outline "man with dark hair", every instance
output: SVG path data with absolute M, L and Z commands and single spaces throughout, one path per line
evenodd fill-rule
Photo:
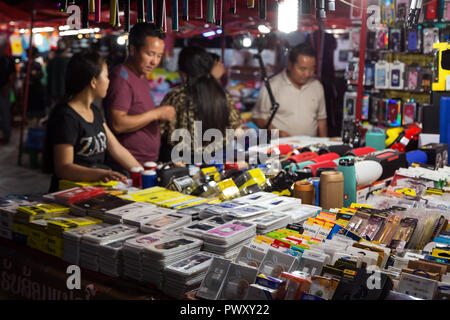
M 286 70 L 277 75 L 270 80 L 271 88 L 276 101 L 279 103 L 279 108 L 269 128 L 270 129 L 279 129 L 279 137 L 296 136 L 304 135 L 307 136 L 316 136 L 327 137 L 327 117 L 323 86 L 319 81 L 313 78 L 315 72 L 316 64 L 315 51 L 309 44 L 301 44 L 290 50 L 288 64 Z M 261 128 L 265 128 L 270 117 L 272 105 L 266 88 L 262 87 L 258 98 L 252 113 L 253 122 Z
M 15 70 L 14 63 L 12 59 L 6 55 L 6 43 L 0 43 L 0 131 L 2 131 L 3 136 L 0 140 L 0 144 L 8 144 L 10 140 L 11 133 L 10 94 L 13 86 L 15 74 Z
M 164 54 L 164 34 L 156 29 L 154 25 L 145 23 L 136 23 L 130 31 L 128 39 L 129 56 L 124 63 L 115 67 L 110 74 L 110 84 L 105 101 L 105 109 L 108 122 L 121 144 L 125 146 L 142 165 L 147 161 L 157 161 L 160 147 L 160 138 L 158 121 L 171 121 L 175 116 L 175 109 L 171 106 L 162 106 L 155 108 L 150 86 L 146 76 L 159 64 Z
M 51 101 L 51 105 L 52 107 L 64 97 L 65 91 L 65 76 L 67 65 L 70 59 L 68 56 L 69 48 L 64 40 L 59 40 L 57 46 L 56 56 L 48 62 L 47 69 L 48 78 L 48 82 L 47 86 Z

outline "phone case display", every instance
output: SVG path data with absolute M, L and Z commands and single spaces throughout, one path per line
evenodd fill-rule
M 393 100 L 389 99 L 388 101 L 387 112 L 387 116 L 388 124 L 391 126 L 396 126 L 394 127 L 400 126 L 402 122 L 401 119 L 402 114 L 401 111 L 401 100 Z
M 421 68 L 421 71 L 419 77 L 420 91 L 427 92 L 431 90 L 432 72 L 430 68 L 424 67 L 426 68 Z
M 298 260 L 293 256 L 274 249 L 268 249 L 267 253 L 263 260 L 259 269 L 259 273 L 278 279 L 280 279 L 283 272 L 289 272 L 293 267 Z
M 429 0 L 425 2 L 424 2 L 423 6 L 424 16 L 424 20 L 429 22 L 432 21 L 437 21 L 438 15 L 438 0 Z
M 384 24 L 392 25 L 394 23 L 395 19 L 395 4 L 394 0 L 384 0 L 382 1 L 381 2 L 381 22 Z
M 407 17 L 409 9 L 409 0 L 397 0 L 396 3 L 396 17 L 395 17 L 397 22 L 403 22 L 407 21 Z
M 364 120 L 369 120 L 370 101 L 370 94 L 364 94 L 362 101 L 361 119 Z
M 403 105 L 403 110 L 402 125 L 411 124 L 409 123 L 414 123 L 416 118 L 416 114 L 417 104 L 413 102 L 405 102 Z
M 374 85 L 375 67 L 375 63 L 373 62 L 366 62 L 365 66 L 364 77 L 364 85 L 367 86 L 372 86 Z
M 381 60 L 375 64 L 375 88 L 378 89 L 388 89 L 389 87 L 389 75 L 390 65 L 387 61 Z
M 403 29 L 399 28 L 390 28 L 389 43 L 389 49 L 395 52 L 402 52 L 404 51 L 403 44 L 404 43 L 403 38 Z
M 355 115 L 356 107 L 357 92 L 351 92 L 347 91 L 344 95 L 344 110 L 343 114 L 344 120 L 349 119 L 354 119 Z
M 424 28 L 423 31 L 423 53 L 425 54 L 429 54 L 433 52 L 433 44 L 439 42 L 439 29 L 437 28 Z
M 387 50 L 388 48 L 388 37 L 389 31 L 387 27 L 378 27 L 376 30 L 376 48 L 380 50 Z
M 357 27 L 355 28 L 350 28 L 349 30 L 350 48 L 352 50 L 359 50 L 360 36 L 361 28 L 357 28 Z
M 450 20 L 450 0 L 443 0 L 442 5 L 443 3 L 443 8 L 441 11 L 442 16 L 441 19 L 442 22 L 449 22 Z
M 412 30 L 408 29 L 407 32 L 407 51 L 415 52 L 420 50 L 421 41 L 420 36 L 421 33 L 417 30 Z
M 362 18 L 362 11 L 360 5 L 360 1 L 358 0 L 351 0 L 352 5 L 350 7 L 350 19 L 353 20 L 359 20 L 359 22 Z
M 376 31 L 373 31 L 367 30 L 367 34 L 366 47 L 367 50 L 376 50 L 377 48 L 376 33 L 377 35 Z
M 402 90 L 404 87 L 404 78 L 405 64 L 399 61 L 394 61 L 394 62 L 390 64 L 390 89 Z
M 379 102 L 380 98 L 376 96 L 371 96 L 370 103 L 370 118 L 369 118 L 371 123 L 377 123 L 378 121 L 378 114 Z
M 217 300 L 223 286 L 224 280 L 227 274 L 231 264 L 231 261 L 229 260 L 217 257 L 215 257 L 211 264 L 205 276 L 197 293 L 197 297 L 210 300 Z
M 419 82 L 420 67 L 418 66 L 409 66 L 406 68 L 405 75 L 405 82 L 406 80 L 405 89 L 406 89 L 410 91 L 420 91 Z
M 348 63 L 346 67 L 346 78 L 349 85 L 357 85 L 358 83 L 358 73 L 359 68 L 358 66 L 359 62 L 359 58 L 353 57 Z
M 245 299 L 250 285 L 254 283 L 258 273 L 258 269 L 254 267 L 247 266 L 234 263 L 231 263 L 227 274 L 224 280 L 224 284 L 221 291 L 220 300 L 241 300 Z

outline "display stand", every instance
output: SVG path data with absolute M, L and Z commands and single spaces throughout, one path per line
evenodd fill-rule
M 75 273 L 67 271 L 70 264 L 61 259 L 24 246 L 0 237 L 0 272 L 2 276 L 0 291 L 2 295 L 16 299 L 41 300 L 147 300 L 155 299 L 160 300 L 174 300 L 149 284 L 139 283 L 135 281 L 112 277 L 98 272 L 80 268 L 80 279 L 81 285 L 80 289 L 69 289 L 67 283 L 74 283 L 68 278 Z

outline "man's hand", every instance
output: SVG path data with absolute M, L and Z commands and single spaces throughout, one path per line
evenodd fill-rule
M 280 138 L 289 137 L 291 136 L 288 132 L 281 130 L 279 130 L 279 136 Z
M 158 110 L 158 119 L 162 121 L 170 121 L 174 120 L 176 115 L 175 108 L 172 106 L 162 106 L 157 108 L 154 110 Z

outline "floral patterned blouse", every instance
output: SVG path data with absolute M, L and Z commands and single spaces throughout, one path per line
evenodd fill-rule
M 160 122 L 160 131 L 162 144 L 166 144 L 172 146 L 176 145 L 178 141 L 171 142 L 170 139 L 175 129 L 183 128 L 188 129 L 192 138 L 194 137 L 194 121 L 200 121 L 197 117 L 196 107 L 191 99 L 188 99 L 186 90 L 186 86 L 181 86 L 174 89 L 168 93 L 160 104 L 161 106 L 166 105 L 170 105 L 174 107 L 176 112 L 176 115 L 174 120 L 170 122 Z M 234 103 L 228 93 L 226 93 L 226 98 L 228 103 L 229 113 L 229 124 L 227 129 L 237 129 L 241 124 L 241 120 L 239 112 L 236 108 Z M 189 105 L 187 106 L 186 100 L 189 100 Z M 225 140 L 225 133 L 224 135 L 224 142 Z

